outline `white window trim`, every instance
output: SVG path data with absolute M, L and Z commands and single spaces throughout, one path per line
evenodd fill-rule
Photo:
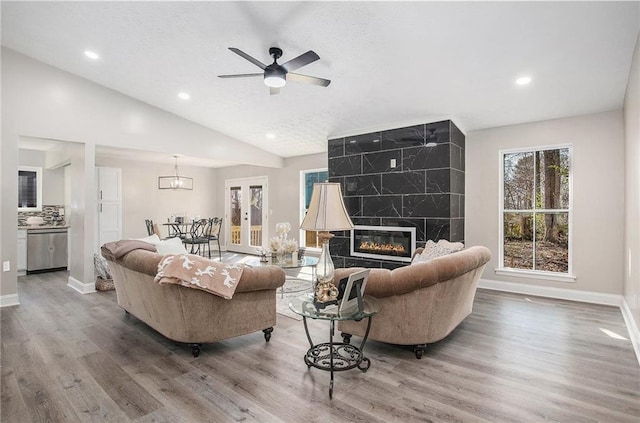
M 25 211 L 23 212 L 36 211 L 41 212 L 43 207 L 42 200 L 42 187 L 43 181 L 42 179 L 43 171 L 42 167 L 22 166 L 18 166 L 18 171 L 27 171 L 36 173 L 36 207 L 22 207 L 18 206 L 18 211 Z
M 498 245 L 498 249 L 499 253 L 498 262 L 499 267 L 495 268 L 495 273 L 498 275 L 510 276 L 566 282 L 575 282 L 576 277 L 573 271 L 573 234 L 574 230 L 573 221 L 573 144 L 557 144 L 534 147 L 524 147 L 522 148 L 498 150 L 499 200 L 498 226 L 499 230 Z M 569 149 L 569 205 L 568 209 L 561 209 L 553 210 L 543 209 L 535 210 L 536 213 L 553 212 L 568 212 L 568 218 L 569 232 L 568 239 L 568 273 L 563 273 L 504 267 L 504 213 L 513 210 L 509 209 L 504 209 L 504 155 L 509 154 L 523 152 L 529 152 L 549 150 L 567 148 Z M 518 210 L 518 212 L 525 212 L 528 210 Z

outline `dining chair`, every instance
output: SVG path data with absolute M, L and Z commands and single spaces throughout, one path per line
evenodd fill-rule
M 208 238 L 209 242 L 216 241 L 218 246 L 219 258 L 221 262 L 222 260 L 220 242 L 221 228 L 223 218 L 214 217 L 209 219 L 211 229 Z M 210 250 L 210 244 L 209 246 L 209 252 Z
M 190 252 L 192 254 L 204 255 L 204 249 L 208 248 L 208 257 L 211 258 L 211 255 L 209 245 L 209 237 L 211 233 L 211 219 L 200 219 L 192 223 L 188 236 L 183 239 L 183 244 L 192 246 Z
M 153 235 L 155 233 L 154 230 L 154 226 L 153 221 L 149 219 L 145 219 L 145 222 L 148 235 L 149 236 Z

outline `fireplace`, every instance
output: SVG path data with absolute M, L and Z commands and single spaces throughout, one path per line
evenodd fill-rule
M 351 232 L 351 250 L 350 252 L 352 256 L 404 262 L 410 262 L 416 246 L 416 229 L 409 227 L 367 226 L 356 226 Z

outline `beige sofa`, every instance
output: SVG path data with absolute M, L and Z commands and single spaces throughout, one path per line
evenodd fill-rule
M 188 343 L 192 349 L 193 356 L 198 357 L 202 343 L 210 343 L 262 330 L 267 343 L 276 323 L 276 289 L 284 285 L 285 275 L 283 270 L 275 266 L 245 267 L 232 299 L 228 300 L 204 291 L 178 285 L 160 284 L 154 281 L 161 255 L 155 252 L 142 249 L 135 249 L 118 258 L 107 243 L 102 249 L 102 255 L 107 259 L 115 285 L 118 305 L 166 337 L 174 341 Z
M 368 339 L 400 345 L 414 345 L 414 351 L 417 358 L 421 358 L 427 344 L 442 340 L 471 313 L 478 281 L 491 255 L 487 247 L 476 246 L 425 262 L 416 263 L 392 270 L 384 269 L 371 269 L 364 295 L 370 295 L 379 299 L 382 306 L 380 313 L 373 317 Z M 365 318 L 359 322 L 351 321 L 339 321 L 338 328 L 342 333 L 344 341 L 348 343 L 351 335 L 364 336 L 367 322 Z M 335 281 L 339 280 L 362 268 L 336 269 Z

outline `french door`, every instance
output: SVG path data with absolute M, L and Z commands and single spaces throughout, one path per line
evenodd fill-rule
M 249 254 L 257 254 L 258 249 L 263 246 L 268 238 L 268 225 L 267 221 L 268 213 L 268 180 L 266 176 L 253 178 L 233 179 L 225 180 L 225 218 L 228 237 L 227 242 L 227 250 Z

